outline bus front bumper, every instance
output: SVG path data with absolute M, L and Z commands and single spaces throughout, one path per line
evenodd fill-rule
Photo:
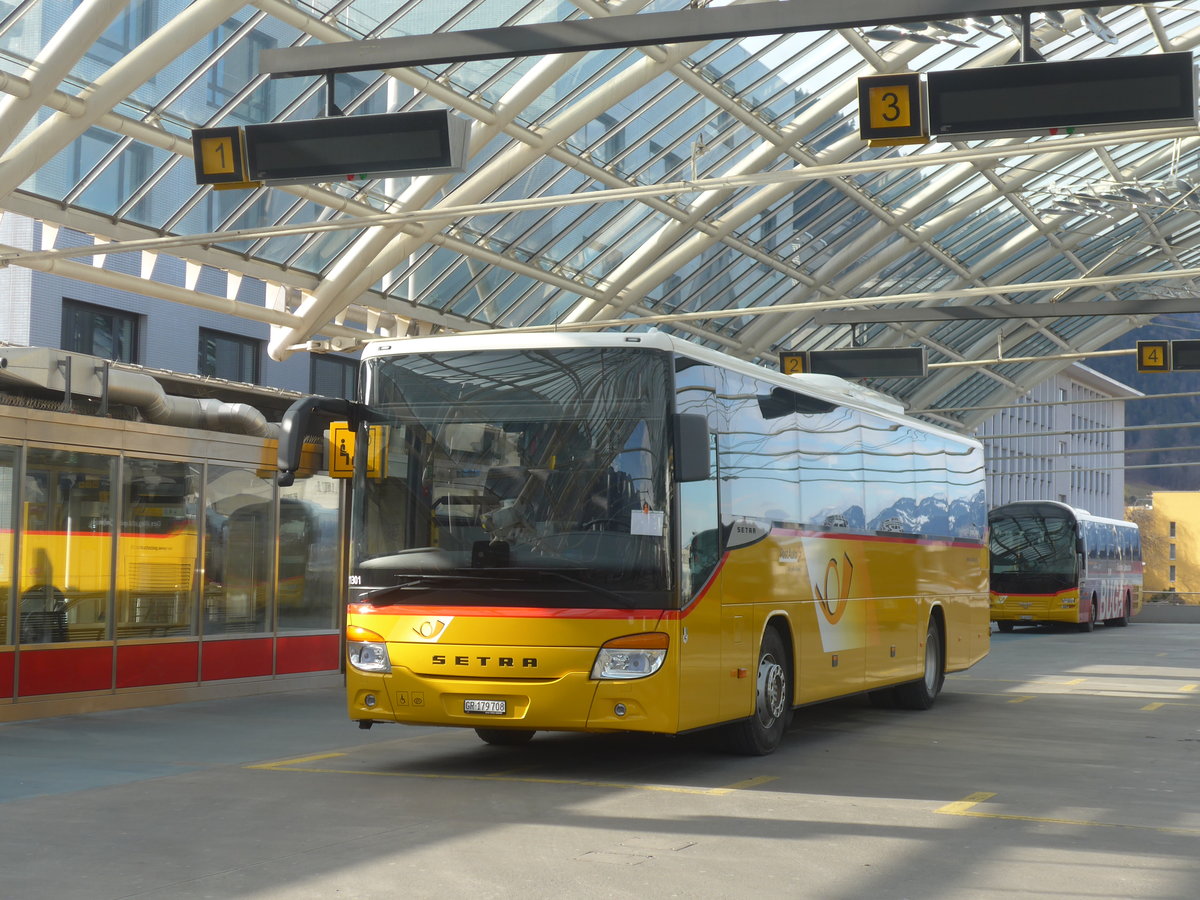
M 1059 622 L 1064 623 L 1074 623 L 1078 621 L 1079 613 L 1079 601 L 1076 595 L 1068 593 L 1049 595 L 1032 595 L 991 593 L 990 602 L 990 618 L 992 622 L 1007 621 L 1019 623 Z
M 389 674 L 362 673 L 350 667 L 347 673 L 348 712 L 351 720 L 393 722 L 414 725 L 596 732 L 628 731 L 675 733 L 677 717 L 664 670 L 637 680 L 598 681 L 579 671 L 544 680 L 490 680 L 420 676 L 400 666 Z

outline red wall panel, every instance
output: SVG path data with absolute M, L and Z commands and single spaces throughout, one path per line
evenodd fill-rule
M 12 699 L 14 692 L 14 675 L 15 653 L 11 651 L 2 651 L 0 655 L 0 699 Z
M 338 635 L 312 635 L 278 638 L 276 645 L 276 674 L 284 674 L 311 672 L 338 671 L 340 659 L 340 640 Z
M 206 641 L 201 644 L 201 679 L 206 682 L 218 680 L 272 675 L 272 637 L 249 639 Z
M 63 647 L 41 650 L 22 649 L 19 654 L 18 695 L 22 697 L 88 691 L 111 690 L 113 685 L 113 646 L 96 647 Z
M 122 688 L 169 684 L 194 683 L 198 680 L 199 645 L 195 642 L 178 643 L 118 645 L 116 687 Z

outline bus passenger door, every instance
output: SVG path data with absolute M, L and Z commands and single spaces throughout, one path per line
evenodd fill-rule
M 679 667 L 679 730 L 710 725 L 717 720 L 717 698 L 720 684 L 721 662 L 721 594 L 718 570 L 724 549 L 720 528 L 718 500 L 715 436 L 710 436 L 710 476 L 707 480 L 678 483 L 678 501 L 680 550 L 677 556 L 678 578 L 683 607 L 677 640 Z

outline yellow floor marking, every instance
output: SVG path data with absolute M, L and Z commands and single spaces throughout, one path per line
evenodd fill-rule
M 1182 686 L 1178 689 L 1182 692 L 1195 692 L 1200 685 L 1194 684 L 1187 684 Z
M 1023 695 L 1008 700 L 1007 703 L 1021 703 L 1030 700 L 1035 699 L 1035 695 Z
M 948 804 L 934 811 L 940 813 L 954 815 L 960 815 L 965 814 L 967 810 L 981 802 L 997 795 L 995 793 L 983 792 L 976 792 L 959 801 Z
M 1152 702 L 1140 708 L 1141 710 L 1146 711 L 1154 711 L 1159 709 L 1165 705 L 1164 703 L 1160 702 Z
M 491 773 L 491 777 L 495 777 L 499 778 L 511 776 L 521 772 L 524 772 L 532 770 L 536 768 L 536 764 L 531 764 L 516 767 Z
M 744 790 L 777 780 L 778 776 L 759 776 L 735 783 L 722 788 L 713 789 L 713 793 L 727 793 L 739 790 Z
M 1088 679 L 1082 678 L 1077 678 L 1066 681 L 1060 683 L 1066 685 L 1072 685 L 1084 683 Z
M 275 761 L 270 763 L 257 764 L 245 766 L 246 768 L 257 769 L 276 769 L 282 767 L 340 757 L 347 755 L 346 753 L 340 752 L 329 753 L 309 756 Z
M 1200 829 L 1168 826 L 1153 826 L 1084 820 L 992 813 L 971 809 L 977 804 L 997 795 L 993 793 L 980 792 L 969 795 L 962 800 L 948 804 L 937 809 L 934 813 L 971 817 L 986 818 L 1036 823 L 1108 828 L 1116 828 L 1153 831 L 1176 834 L 1200 835 Z

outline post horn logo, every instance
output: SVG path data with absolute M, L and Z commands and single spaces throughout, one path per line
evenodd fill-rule
M 839 568 L 838 559 L 830 558 L 825 569 L 823 584 L 813 585 L 818 601 L 818 607 L 829 622 L 836 625 L 845 614 L 852 585 L 854 566 L 848 554 L 843 554 L 844 567 Z
M 444 631 L 451 620 L 450 618 L 440 619 L 426 620 L 411 629 L 419 638 L 429 641 L 435 641 Z

